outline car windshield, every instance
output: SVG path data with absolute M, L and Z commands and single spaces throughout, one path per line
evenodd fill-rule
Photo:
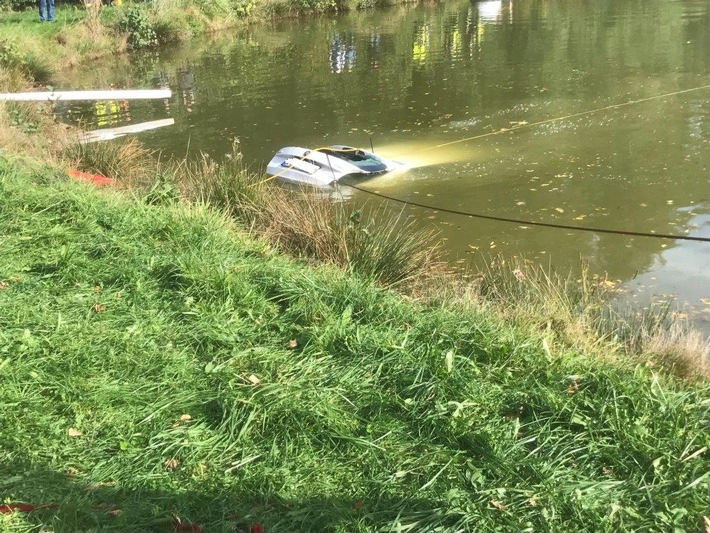
M 376 156 L 357 149 L 343 148 L 345 149 L 322 149 L 321 152 L 349 162 L 365 172 L 381 172 L 386 170 L 387 168 L 386 164 Z

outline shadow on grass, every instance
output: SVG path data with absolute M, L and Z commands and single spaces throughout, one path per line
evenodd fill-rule
M 30 504 L 35 508 L 28 511 L 16 511 L 14 516 L 5 518 L 22 531 L 22 525 L 32 530 L 48 528 L 57 533 L 82 531 L 161 532 L 186 531 L 221 532 L 260 532 L 259 525 L 267 532 L 322 531 L 370 531 L 385 524 L 395 524 L 399 521 L 410 523 L 423 520 L 443 525 L 447 519 L 436 510 L 441 505 L 435 501 L 419 498 L 380 497 L 374 501 L 358 497 L 326 495 L 304 499 L 287 499 L 274 495 L 259 494 L 241 487 L 235 475 L 233 487 L 210 487 L 208 481 L 202 490 L 182 489 L 178 485 L 160 491 L 150 488 L 126 488 L 110 482 L 96 483 L 77 477 L 70 467 L 64 472 L 33 466 L 29 462 L 0 466 L 0 488 L 5 504 Z

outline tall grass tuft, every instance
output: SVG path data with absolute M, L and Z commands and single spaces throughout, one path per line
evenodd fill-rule
M 0 82 L 8 83 L 4 80 L 12 80 L 15 85 L 19 85 L 17 78 L 19 77 L 25 84 L 29 83 L 45 83 L 51 79 L 53 71 L 49 63 L 39 58 L 34 54 L 23 51 L 13 42 L 4 40 L 0 40 Z
M 197 161 L 169 162 L 163 166 L 173 177 L 184 198 L 213 206 L 225 212 L 230 216 L 251 226 L 263 211 L 264 198 L 269 194 L 264 191 L 265 185 L 262 177 L 253 173 L 245 166 L 239 145 L 239 140 L 234 139 L 230 153 L 219 162 L 204 153 Z
M 101 22 L 100 13 L 102 5 L 100 0 L 89 0 L 84 3 L 86 12 L 86 17 L 84 22 L 89 32 L 89 34 L 92 40 L 96 40 L 100 38 L 103 27 Z
M 143 147 L 134 138 L 127 141 L 90 143 L 84 143 L 77 140 L 66 145 L 63 155 L 74 169 L 99 174 L 115 179 L 126 186 L 134 186 L 154 179 L 152 175 L 155 171 L 156 165 L 151 156 L 151 152 Z
M 653 302 L 641 310 L 616 304 L 617 286 L 605 276 L 592 276 L 586 263 L 582 262 L 578 276 L 561 276 L 550 268 L 522 259 L 509 260 L 496 256 L 488 260 L 485 267 L 473 280 L 472 284 L 458 283 L 459 295 L 452 295 L 450 289 L 447 298 L 458 306 L 462 303 L 487 306 L 506 319 L 540 332 L 564 345 L 614 358 L 614 353 L 632 357 L 629 362 L 636 362 L 640 359 L 657 363 L 673 373 L 682 377 L 708 373 L 708 357 L 710 345 L 698 332 L 691 329 L 681 315 L 672 312 L 672 301 Z
M 284 250 L 294 255 L 309 257 L 318 261 L 336 265 L 346 270 L 385 285 L 393 285 L 413 282 L 442 271 L 441 249 L 434 232 L 421 231 L 399 214 L 393 214 L 381 209 L 369 209 L 351 210 L 342 204 L 329 201 L 315 194 L 305 192 L 295 195 L 285 190 L 272 187 L 265 202 L 267 216 L 265 234 Z
M 642 348 L 645 353 L 650 355 L 666 370 L 676 375 L 687 379 L 710 378 L 710 345 L 700 332 L 692 330 L 687 323 L 676 319 L 672 321 L 669 327 L 647 333 L 643 339 Z

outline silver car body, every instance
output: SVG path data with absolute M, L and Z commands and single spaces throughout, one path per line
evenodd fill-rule
M 285 181 L 319 187 L 325 187 L 334 183 L 347 176 L 362 176 L 383 174 L 404 167 L 400 163 L 382 158 L 370 152 L 343 145 L 333 145 L 326 148 L 312 150 L 300 147 L 285 147 L 279 150 L 267 166 L 267 174 Z

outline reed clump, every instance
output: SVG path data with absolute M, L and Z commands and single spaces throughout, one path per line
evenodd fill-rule
M 150 151 L 146 149 L 135 139 L 123 140 L 116 142 L 85 142 L 77 139 L 73 139 L 64 146 L 62 153 L 64 159 L 70 167 L 80 171 L 102 175 L 114 179 L 125 186 L 134 187 L 154 182 L 157 170 L 156 163 Z
M 403 217 L 401 212 L 389 212 L 383 208 L 350 209 L 341 203 L 329 201 L 314 193 L 303 191 L 299 194 L 271 186 L 265 201 L 265 218 L 262 224 L 264 235 L 282 249 L 292 255 L 310 258 L 322 263 L 333 264 L 345 270 L 387 286 L 418 283 L 444 271 L 441 247 L 436 237 L 436 232 L 416 231 L 412 222 Z

